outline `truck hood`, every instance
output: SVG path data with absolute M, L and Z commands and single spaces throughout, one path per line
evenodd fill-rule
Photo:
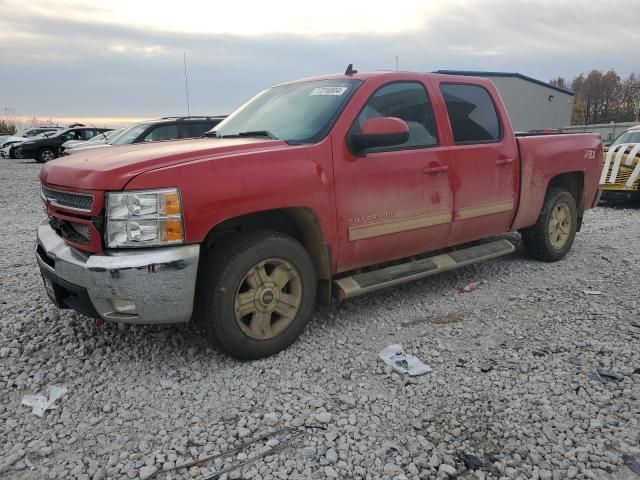
M 214 159 L 246 152 L 284 148 L 289 145 L 284 141 L 253 138 L 234 138 L 226 139 L 207 138 L 190 140 L 178 140 L 86 150 L 48 162 L 41 170 L 40 179 L 46 184 L 88 190 L 121 190 L 135 176 L 148 171 L 201 159 Z

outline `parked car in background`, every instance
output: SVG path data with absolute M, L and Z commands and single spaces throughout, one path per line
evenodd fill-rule
M 616 199 L 626 201 L 632 201 L 640 204 L 640 126 L 636 126 L 626 130 L 618 136 L 606 150 L 604 163 L 600 179 L 603 199 Z
M 57 132 L 50 136 L 46 136 L 21 143 L 16 150 L 15 155 L 19 158 L 34 158 L 39 162 L 43 163 L 54 159 L 58 157 L 59 147 L 68 140 L 87 140 L 92 138 L 98 134 L 112 130 L 112 129 L 81 126 L 76 126 Z
M 58 156 L 66 155 L 71 153 L 64 153 L 71 149 L 75 151 L 77 149 L 81 149 L 107 143 L 111 139 L 123 132 L 127 127 L 116 130 L 113 130 L 101 133 L 88 140 L 69 140 L 61 145 L 58 152 Z
M 603 150 L 598 134 L 515 135 L 496 87 L 486 78 L 400 72 L 346 73 L 282 84 L 262 92 L 233 113 L 206 138 L 119 147 L 117 154 L 98 149 L 49 163 L 40 170 L 41 192 L 48 217 L 38 228 L 36 254 L 47 294 L 56 305 L 109 321 L 149 324 L 194 322 L 208 341 L 243 360 L 263 357 L 288 347 L 303 331 L 317 300 L 329 302 L 332 292 L 341 300 L 511 253 L 516 249 L 509 239 L 494 236 L 519 231 L 527 255 L 548 262 L 561 260 L 570 250 L 586 211 L 596 205 Z
M 0 140 L 0 156 L 6 158 L 15 158 L 15 149 L 20 143 L 33 138 L 45 132 L 56 132 L 62 130 L 64 127 L 32 127 L 23 130 L 13 135 Z
M 192 116 L 190 117 L 164 117 L 160 119 L 146 121 L 131 126 L 123 130 L 119 135 L 115 136 L 104 144 L 98 144 L 89 146 L 92 150 L 108 147 L 166 140 L 193 138 L 200 137 L 220 123 L 226 116 L 198 117 Z M 66 150 L 65 154 L 69 155 L 81 151 L 86 150 L 83 145 L 80 149 Z

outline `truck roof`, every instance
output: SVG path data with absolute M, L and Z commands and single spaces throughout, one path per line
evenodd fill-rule
M 397 80 L 405 80 L 409 78 L 419 79 L 420 77 L 433 78 L 450 81 L 456 83 L 493 84 L 487 78 L 470 76 L 451 75 L 436 73 L 401 71 L 374 71 L 370 72 L 360 72 L 349 75 L 343 73 L 339 74 L 331 74 L 315 76 L 281 83 L 274 86 L 278 86 L 320 80 L 346 80 L 355 79 L 365 81 L 373 78 L 382 77 L 388 78 L 390 81 Z

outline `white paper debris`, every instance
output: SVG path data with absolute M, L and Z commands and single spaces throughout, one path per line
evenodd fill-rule
M 403 348 L 399 343 L 385 347 L 379 354 L 379 358 L 396 371 L 400 373 L 407 374 L 411 376 L 418 376 L 432 371 L 432 368 L 422 362 L 417 358 L 404 352 Z
M 40 417 L 44 415 L 45 411 L 54 408 L 54 403 L 67 392 L 67 388 L 62 386 L 52 385 L 48 387 L 48 398 L 41 395 L 25 395 L 22 400 L 22 404 L 27 406 L 32 407 L 32 413 Z
M 603 292 L 596 290 L 584 290 L 583 293 L 587 295 L 604 295 Z

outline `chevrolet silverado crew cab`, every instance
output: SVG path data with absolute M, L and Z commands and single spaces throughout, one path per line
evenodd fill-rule
M 527 254 L 543 261 L 559 261 L 569 252 L 586 210 L 596 205 L 603 148 L 597 134 L 514 135 L 505 108 L 493 84 L 486 79 L 435 74 L 387 72 L 357 73 L 350 69 L 343 75 L 325 76 L 278 85 L 258 94 L 213 129 L 212 138 L 170 141 L 83 152 L 47 163 L 41 170 L 41 194 L 49 218 L 38 227 L 36 253 L 48 295 L 58 305 L 103 320 L 148 324 L 193 321 L 211 343 L 239 359 L 261 358 L 286 348 L 302 333 L 316 303 L 347 298 L 513 252 L 514 246 L 499 235 L 519 230 Z

